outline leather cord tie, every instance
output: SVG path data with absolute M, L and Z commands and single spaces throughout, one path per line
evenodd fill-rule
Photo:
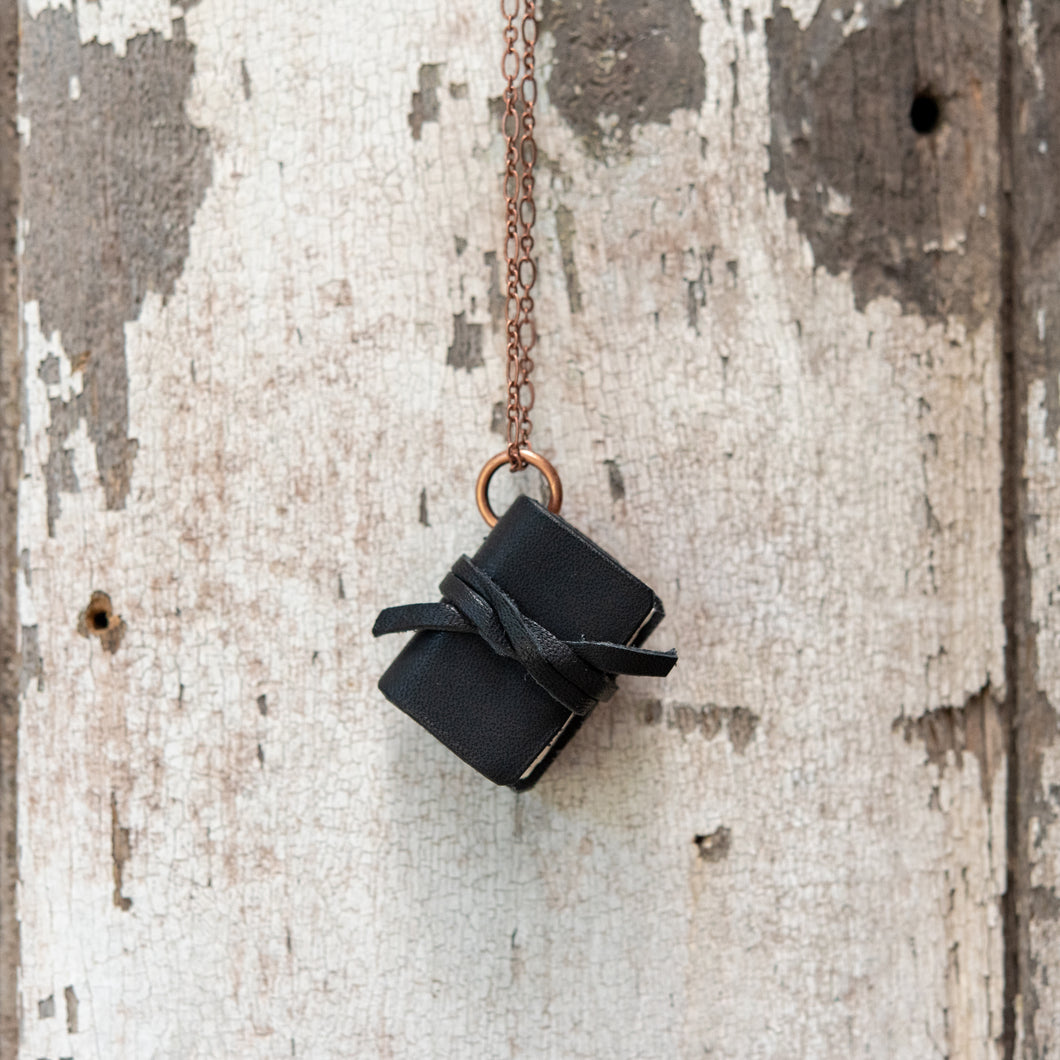
M 663 677 L 669 673 L 678 659 L 675 651 L 661 652 L 611 643 L 560 639 L 521 612 L 515 601 L 466 556 L 461 556 L 439 586 L 444 599 L 437 603 L 404 605 L 385 609 L 379 615 L 372 630 L 374 636 L 417 630 L 430 630 L 460 633 L 477 633 L 499 655 L 517 660 L 546 692 L 572 713 L 586 716 L 599 701 L 608 699 L 615 691 L 614 675 L 621 674 Z

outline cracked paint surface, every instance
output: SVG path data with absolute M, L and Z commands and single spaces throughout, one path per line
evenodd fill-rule
M 778 6 L 766 25 L 770 70 L 770 160 L 767 180 L 813 248 L 815 263 L 830 272 L 849 275 L 858 307 L 886 295 L 928 318 L 963 318 L 972 327 L 994 312 L 999 279 L 996 256 L 996 150 L 992 139 L 981 134 L 996 112 L 997 21 L 992 9 L 973 16 L 961 0 L 924 0 L 896 5 L 888 0 L 865 0 L 852 8 L 839 0 L 824 0 L 804 30 L 788 7 Z M 910 121 L 910 107 L 918 93 L 938 103 L 941 124 L 928 135 L 918 134 Z
M 138 442 L 129 435 L 125 325 L 138 317 L 148 292 L 171 296 L 188 250 L 190 225 L 211 177 L 208 134 L 189 122 L 184 106 L 194 68 L 194 49 L 186 40 L 183 21 L 176 21 L 170 40 L 155 31 L 134 37 L 120 53 L 110 45 L 79 42 L 77 16 L 61 9 L 48 9 L 23 23 L 21 110 L 27 132 L 23 142 L 24 242 L 22 269 L 25 301 L 37 304 L 42 330 L 60 343 L 76 385 L 64 389 L 62 360 L 54 352 L 39 365 L 38 376 L 49 389 L 47 475 L 49 534 L 54 534 L 61 507 L 60 495 L 80 490 L 70 441 L 82 422 L 95 447 L 96 470 L 110 509 L 126 505 Z
M 1022 648 L 1018 662 L 1019 817 L 1013 853 L 1022 887 L 1017 896 L 1020 958 L 1018 985 L 1023 1055 L 1027 1060 L 1044 1060 L 1060 1048 L 1060 998 L 1056 968 L 1060 928 L 1056 896 L 1060 887 L 1060 748 L 1057 740 L 1060 699 L 1060 557 L 1056 545 L 1060 531 L 1060 462 L 1060 319 L 1056 316 L 1060 289 L 1060 208 L 1056 195 L 1060 133 L 1060 10 L 1053 4 L 1024 0 L 1012 8 L 1014 48 L 1013 104 L 1015 113 L 1013 153 L 1014 202 L 1021 204 L 1014 217 L 1013 249 L 1020 296 L 1013 306 L 1014 341 L 1020 354 L 1015 398 L 1020 408 L 1019 446 L 1010 459 L 1025 493 L 1015 513 L 1023 530 L 1023 555 L 1017 557 L 1023 588 L 1017 613 Z
M 135 472 L 124 510 L 113 509 L 95 473 L 95 441 L 81 419 L 63 444 L 80 490 L 64 494 L 48 533 L 49 403 L 83 394 L 85 376 L 35 300 L 25 302 L 26 456 L 20 495 L 20 618 L 40 652 L 24 689 L 20 792 L 24 1011 L 52 997 L 54 1017 L 25 1019 L 24 1057 L 459 1055 L 511 1057 L 830 1055 L 995 1057 L 1000 1024 L 1004 766 L 995 771 L 988 801 L 975 754 L 941 767 L 891 725 L 964 701 L 1002 674 L 997 340 L 988 318 L 925 318 L 886 296 L 859 303 L 849 278 L 814 267 L 814 249 L 766 183 L 770 134 L 767 5 L 701 4 L 702 102 L 636 126 L 620 158 L 596 159 L 542 89 L 536 445 L 563 469 L 566 516 L 659 590 L 682 661 L 651 713 L 652 683 L 635 680 L 590 719 L 541 785 L 523 796 L 492 788 L 381 699 L 374 684 L 394 649 L 368 633 L 379 607 L 432 592 L 447 563 L 482 539 L 470 488 L 485 457 L 499 449 L 490 414 L 503 395 L 504 349 L 490 312 L 502 217 L 503 146 L 489 109 L 499 90 L 494 4 L 425 2 L 397 14 L 378 5 L 249 0 L 189 7 L 180 31 L 147 1 L 98 5 L 129 63 L 150 32 L 195 48 L 186 120 L 209 137 L 214 162 L 172 291 L 149 285 L 123 330 Z M 118 652 L 77 633 L 77 615 L 103 586 L 128 627 Z M 457 315 L 480 327 L 482 367 L 466 372 L 446 365 Z M 436 113 L 412 138 L 408 115 L 422 65 L 439 68 Z

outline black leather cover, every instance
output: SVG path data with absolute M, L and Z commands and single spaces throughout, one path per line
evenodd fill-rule
M 621 645 L 640 645 L 663 617 L 663 607 L 653 591 L 577 530 L 534 500 L 520 496 L 495 526 L 471 561 L 460 560 L 442 587 L 444 603 L 388 609 L 377 622 L 376 634 L 420 628 L 383 675 L 378 686 L 388 699 L 491 781 L 521 790 L 533 786 L 597 701 L 607 697 L 614 687 L 611 675 L 597 672 L 600 680 L 589 695 L 575 692 L 570 710 L 531 676 L 535 664 L 512 657 L 502 630 L 488 641 L 485 620 L 473 615 L 485 632 L 480 635 L 462 615 L 472 611 L 453 588 L 483 607 L 496 626 L 489 604 L 479 593 L 492 594 L 500 611 L 513 602 L 515 612 L 548 643 L 543 650 L 530 646 L 531 653 L 549 658 L 551 644 L 562 654 L 568 646 L 601 667 L 620 667 L 626 655 L 634 660 L 624 672 L 664 674 L 676 660 L 674 653 L 624 651 Z M 480 592 L 452 580 L 456 574 L 471 582 Z

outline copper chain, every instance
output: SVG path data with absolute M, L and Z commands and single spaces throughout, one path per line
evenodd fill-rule
M 537 336 L 533 318 L 532 290 L 536 280 L 533 229 L 536 214 L 533 170 L 536 159 L 533 116 L 537 90 L 534 59 L 537 32 L 536 0 L 501 0 L 501 10 L 505 20 L 502 71 L 506 82 L 502 128 L 506 144 L 504 189 L 506 208 L 505 258 L 506 262 L 507 416 L 508 459 L 513 472 L 527 466 L 519 450 L 528 447 L 532 424 L 529 414 L 534 405 L 534 387 L 530 377 L 534 365 L 532 354 Z M 521 39 L 522 57 L 518 48 Z

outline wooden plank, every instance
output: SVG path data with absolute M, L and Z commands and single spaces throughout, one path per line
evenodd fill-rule
M 999 435 L 996 5 L 942 0 L 906 5 L 670 5 L 551 3 L 543 10 L 537 443 L 564 471 L 568 516 L 659 590 L 669 615 L 653 644 L 679 646 L 682 663 L 664 686 L 634 679 L 591 719 L 537 790 L 522 796 L 490 788 L 379 697 L 373 685 L 397 645 L 370 640 L 372 616 L 386 604 L 430 598 L 447 564 L 483 534 L 469 492 L 479 465 L 503 443 L 490 428 L 503 377 L 496 266 L 500 227 L 496 5 L 474 0 L 401 6 L 251 0 L 192 6 L 183 19 L 145 0 L 49 8 L 35 0 L 23 28 L 25 448 L 19 515 L 24 684 L 19 766 L 23 1057 L 674 1056 L 1000 1056 L 1006 775 L 998 706 L 1004 696 Z M 939 127 L 916 134 L 909 111 L 918 91 L 942 102 Z
M 1060 219 L 1057 198 L 1060 80 L 1060 19 L 1054 5 L 1029 0 L 1011 9 L 1012 105 L 1012 323 L 1014 424 L 1010 462 L 1018 479 L 1011 483 L 1013 593 L 1014 660 L 1019 770 L 1013 786 L 1014 806 L 1013 864 L 1017 883 L 1015 997 L 1017 1005 L 1017 1056 L 1033 1060 L 1053 1055 L 1060 1043 L 1060 995 L 1057 991 L 1057 944 L 1060 940 L 1060 907 L 1056 892 L 1060 877 L 1060 836 L 1055 825 L 1060 794 L 1060 750 L 1057 746 L 1057 705 L 1060 701 L 1060 601 L 1056 593 L 1058 578 L 1057 531 L 1060 526 L 1060 478 L 1057 471 L 1057 432 L 1060 427 L 1060 360 L 1057 263 L 1060 250 Z
M 19 953 L 18 925 L 15 911 L 17 887 L 17 799 L 16 792 L 19 676 L 18 608 L 16 579 L 17 561 L 17 497 L 20 472 L 19 429 L 21 414 L 21 352 L 19 342 L 19 317 L 17 239 L 19 188 L 19 160 L 17 124 L 18 8 L 16 0 L 0 1 L 0 1056 L 15 1056 L 18 1041 L 19 1005 L 17 972 Z

